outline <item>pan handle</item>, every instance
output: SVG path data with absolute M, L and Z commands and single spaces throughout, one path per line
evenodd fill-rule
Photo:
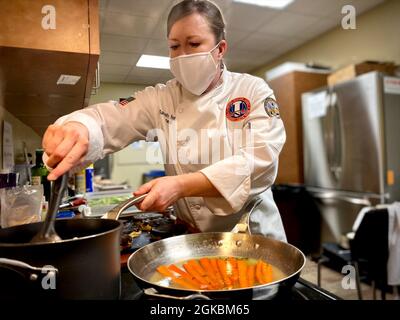
M 250 216 L 256 208 L 260 205 L 263 200 L 259 197 L 256 197 L 250 201 L 246 206 L 243 214 L 239 221 L 234 227 L 231 231 L 233 233 L 249 233 L 250 235 L 249 222 Z
M 122 212 L 129 208 L 135 204 L 141 202 L 147 195 L 147 193 L 140 196 L 130 198 L 112 209 L 102 216 L 102 218 L 107 219 L 118 220 Z
M 0 258 L 0 268 L 3 268 L 11 270 L 17 273 L 27 279 L 31 281 L 36 281 L 42 276 L 49 273 L 49 272 L 53 272 L 54 274 L 58 274 L 58 269 L 54 268 L 46 267 L 41 268 L 32 266 L 24 262 L 17 260 L 4 258 Z
M 144 289 L 144 293 L 149 296 L 151 296 L 159 298 L 164 298 L 178 300 L 192 300 L 197 299 L 210 300 L 212 299 L 207 296 L 199 293 L 189 295 L 187 296 L 180 297 L 171 295 L 163 294 L 159 293 L 156 289 L 152 288 L 146 288 L 148 289 Z

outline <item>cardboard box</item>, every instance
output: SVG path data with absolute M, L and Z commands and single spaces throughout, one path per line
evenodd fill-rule
M 329 75 L 327 79 L 328 86 L 332 86 L 338 83 L 352 79 L 359 75 L 373 71 L 377 71 L 385 73 L 389 75 L 394 75 L 396 70 L 398 66 L 393 63 L 389 62 L 383 62 L 367 61 L 357 64 L 352 64 L 338 70 Z

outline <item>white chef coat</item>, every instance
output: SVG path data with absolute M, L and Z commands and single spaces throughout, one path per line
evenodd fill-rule
M 230 72 L 224 68 L 222 78 L 222 83 L 209 92 L 197 97 L 187 91 L 174 79 L 162 84 L 147 88 L 134 94 L 135 99 L 125 105 L 111 102 L 93 105 L 65 116 L 57 120 L 56 125 L 75 120 L 85 125 L 89 131 L 89 149 L 85 160 L 95 161 L 110 153 L 120 150 L 135 141 L 148 139 L 149 130 L 156 129 L 165 135 L 161 138 L 156 134 L 167 163 L 164 164 L 167 175 L 176 175 L 201 171 L 220 193 L 222 197 L 189 197 L 178 200 L 175 205 L 177 217 L 202 231 L 230 231 L 239 220 L 247 203 L 256 196 L 264 200 L 250 216 L 250 229 L 253 234 L 260 234 L 286 241 L 283 225 L 270 188 L 276 178 L 278 166 L 278 157 L 286 138 L 283 122 L 280 117 L 267 112 L 265 102 L 267 98 L 274 99 L 273 92 L 265 82 L 260 78 L 249 75 Z M 203 152 L 204 140 L 200 143 L 196 133 L 206 129 L 206 137 L 211 138 L 217 135 L 221 136 L 221 143 L 215 147 L 210 141 L 211 158 L 206 161 L 195 161 Z M 247 112 L 243 111 L 243 118 L 233 122 L 229 106 L 238 98 L 245 98 L 249 105 Z M 252 143 L 235 141 L 235 136 L 238 132 L 251 133 L 253 137 Z M 213 159 L 213 152 L 225 153 L 217 157 Z

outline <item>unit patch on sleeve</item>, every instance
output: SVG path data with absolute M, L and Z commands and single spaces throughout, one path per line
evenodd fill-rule
M 250 101 L 247 99 L 243 97 L 239 97 L 229 101 L 226 107 L 226 118 L 231 121 L 239 121 L 244 119 L 249 115 L 251 108 Z
M 131 97 L 125 98 L 120 98 L 119 101 L 119 105 L 122 107 L 126 106 L 128 103 L 134 101 L 135 99 L 132 95 Z
M 267 98 L 264 102 L 264 107 L 267 114 L 271 117 L 275 117 L 280 118 L 279 106 L 275 100 L 271 98 Z

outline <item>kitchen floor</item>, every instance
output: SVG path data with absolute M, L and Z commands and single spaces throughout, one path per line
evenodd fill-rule
M 348 300 L 358 300 L 357 289 L 347 289 L 342 288 L 341 283 L 344 275 L 329 268 L 322 266 L 321 271 L 321 287 L 326 290 L 333 293 L 343 299 Z M 317 285 L 317 264 L 314 262 L 307 259 L 306 265 L 302 272 L 301 277 Z M 364 283 L 361 283 L 361 287 L 362 295 L 363 299 L 368 300 L 373 300 L 373 292 L 372 287 Z M 381 298 L 381 292 L 377 288 L 376 292 L 376 296 L 379 301 Z M 390 300 L 394 299 L 393 295 L 389 293 L 386 294 L 386 299 Z

